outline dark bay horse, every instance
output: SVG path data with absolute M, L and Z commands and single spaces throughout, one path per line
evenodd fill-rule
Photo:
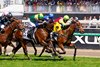
M 17 29 L 22 29 L 21 22 L 19 21 L 12 21 L 12 23 L 11 23 L 4 28 L 4 32 L 2 33 L 0 33 L 0 54 L 2 54 L 2 46 L 4 46 L 4 48 L 8 47 L 6 46 L 10 44 L 13 37 L 14 30 Z
M 76 52 L 77 49 L 75 45 L 72 43 L 71 42 L 73 34 L 77 28 L 78 28 L 81 33 L 85 32 L 84 31 L 84 30 L 81 23 L 79 21 L 75 21 L 73 20 L 68 28 L 64 30 L 59 31 L 58 34 L 57 41 L 56 41 L 59 48 L 61 48 L 61 49 L 63 52 L 58 51 L 59 54 L 65 54 L 66 52 L 64 48 L 64 44 L 65 45 L 69 47 L 73 47 L 75 49 L 74 53 L 74 57 L 73 60 L 75 60 Z

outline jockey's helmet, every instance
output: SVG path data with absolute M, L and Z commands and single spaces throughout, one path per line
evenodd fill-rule
M 13 17 L 12 13 L 10 11 L 7 16 L 8 16 L 9 19 Z
M 45 15 L 47 16 L 44 16 L 44 20 L 48 21 L 49 20 L 49 16 Z
M 66 15 L 62 18 L 66 21 L 67 20 L 69 20 L 69 16 L 67 15 Z
M 54 14 L 50 13 L 48 16 L 50 17 L 48 18 L 52 18 L 50 19 L 54 18 Z
M 42 20 L 44 17 L 45 16 L 41 13 L 39 14 L 38 15 L 38 19 Z

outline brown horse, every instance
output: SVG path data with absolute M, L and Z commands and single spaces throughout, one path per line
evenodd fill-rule
M 34 44 L 33 40 L 28 40 L 23 38 L 23 32 L 20 30 L 15 30 L 17 31 L 13 34 L 14 38 L 13 37 L 14 41 L 18 44 L 17 45 L 12 51 L 14 54 L 15 55 L 18 50 L 22 47 L 23 47 L 24 53 L 28 58 L 27 48 L 27 44 L 29 41 L 32 45 L 35 51 L 34 55 L 38 54 L 37 53 L 37 49 L 35 47 L 35 42 Z M 22 44 L 23 42 L 23 46 Z M 21 44 L 21 42 L 22 42 L 22 43 Z
M 14 54 L 18 51 L 15 49 L 18 49 L 18 47 L 14 47 L 14 46 L 11 42 L 12 41 L 19 43 L 18 46 L 21 46 L 23 47 L 24 53 L 28 58 L 29 59 L 30 59 L 27 52 L 27 45 L 26 47 L 27 44 L 25 40 L 24 42 L 23 35 L 23 31 L 22 30 L 24 27 L 21 20 L 15 19 L 14 18 L 12 23 L 16 22 L 17 23 L 21 23 L 16 26 L 20 25 L 18 26 L 20 26 L 19 30 L 18 28 L 14 29 L 15 30 L 11 35 L 10 37 L 11 41 L 10 39 L 8 43 L 8 41 L 4 43 L 5 44 L 7 45 L 4 45 L 4 51 L 5 49 L 4 54 L 6 51 L 6 47 L 11 44 L 12 47 L 13 45 L 14 49 L 13 47 L 12 53 L 13 51 L 13 55 L 12 58 L 16 55 Z M 8 26 L 9 26 L 9 25 L 8 24 Z M 21 45 L 19 45 L 19 44 L 20 44 Z M 3 45 L 3 44 L 2 44 L 2 45 Z
M 16 47 L 12 50 L 13 54 L 12 58 L 13 58 L 18 50 L 18 49 L 22 47 L 25 55 L 28 57 L 29 60 L 30 58 L 28 55 L 27 47 L 27 43 L 25 39 L 23 39 L 23 31 L 21 29 L 17 29 L 13 34 L 13 38 L 12 39 L 14 40 L 11 40 L 17 43 L 18 43 Z M 17 19 L 15 20 L 13 21 L 20 21 Z M 23 24 L 21 24 L 23 28 L 24 28 Z
M 73 47 L 75 49 L 74 53 L 74 57 L 73 60 L 75 60 L 76 52 L 77 49 L 75 45 L 72 43 L 71 42 L 73 34 L 74 33 L 76 28 L 79 28 L 79 30 L 82 34 L 84 31 L 84 30 L 81 23 L 79 21 L 75 21 L 73 20 L 69 27 L 67 29 L 59 31 L 58 34 L 57 41 L 56 41 L 59 48 L 61 48 L 61 49 L 63 52 L 58 51 L 59 54 L 65 54 L 66 52 L 64 48 L 64 44 L 65 45 L 69 47 Z
M 3 33 L 0 33 L 0 54 L 2 54 L 2 46 L 4 46 L 5 50 L 8 44 L 9 45 L 11 42 L 13 36 L 12 35 L 13 35 L 15 29 L 22 29 L 21 22 L 20 21 L 12 21 L 12 23 L 10 23 L 9 25 L 7 25 L 7 27 L 4 28 L 4 32 Z M 5 51 L 6 51 L 6 50 Z
M 55 55 L 62 59 L 64 59 L 62 57 L 57 54 L 55 49 L 54 48 L 52 41 L 48 38 L 50 38 L 50 32 L 51 32 L 53 28 L 53 24 L 55 23 L 48 23 L 45 28 L 38 28 L 35 33 L 35 36 L 39 44 L 43 46 L 42 52 L 41 52 L 39 56 L 43 55 L 42 54 L 45 50 L 46 49 L 50 49 L 53 56 L 54 58 L 55 56 Z M 40 34 L 40 32 L 41 32 L 41 33 Z

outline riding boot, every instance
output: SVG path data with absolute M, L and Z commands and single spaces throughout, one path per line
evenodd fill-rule
M 53 32 L 51 32 L 50 35 L 50 40 L 53 41 Z
M 3 33 L 5 32 L 2 28 L 0 32 Z

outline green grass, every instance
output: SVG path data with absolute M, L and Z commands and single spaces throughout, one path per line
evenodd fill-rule
M 12 61 L 9 56 L 2 56 L 4 55 L 0 56 L 0 67 L 100 67 L 100 58 L 96 58 L 82 57 L 76 57 L 76 61 L 74 61 L 73 62 L 72 57 L 64 57 L 64 60 L 59 60 L 61 59 L 57 58 L 55 60 L 48 56 L 49 55 L 45 56 L 45 55 L 41 57 L 37 57 L 32 55 L 29 56 L 33 59 L 31 60 L 27 60 L 25 56 L 22 54 L 18 55 L 20 54 L 16 54 L 16 55 Z

